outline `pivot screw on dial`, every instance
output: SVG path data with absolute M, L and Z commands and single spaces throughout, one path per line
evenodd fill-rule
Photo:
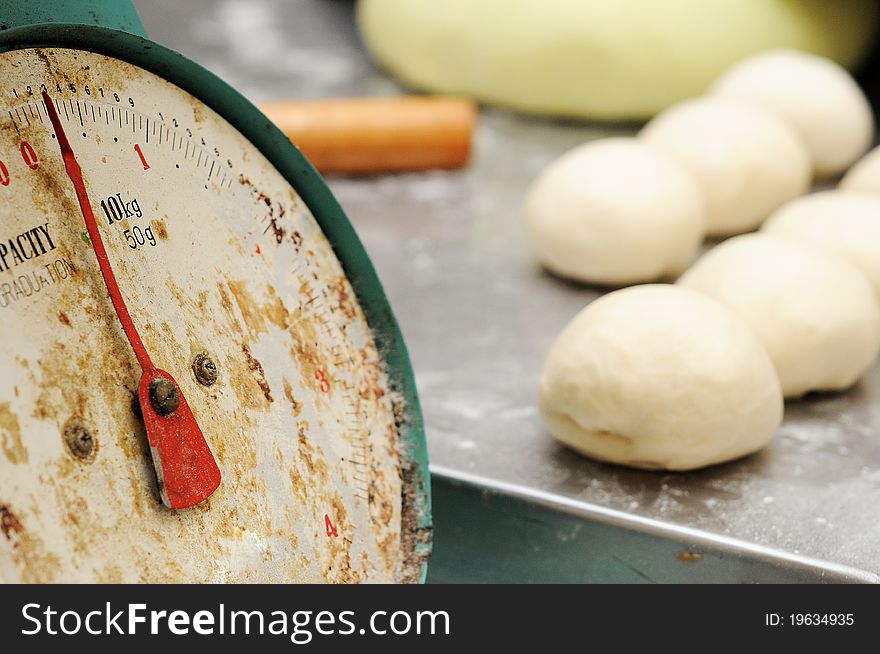
M 151 404 L 157 413 L 164 417 L 171 416 L 180 407 L 180 395 L 175 384 L 163 377 L 158 377 L 152 381 L 149 387 L 149 396 Z
M 216 363 L 207 353 L 203 352 L 196 355 L 193 361 L 192 367 L 196 380 L 204 386 L 209 387 L 216 383 L 218 376 L 218 369 Z

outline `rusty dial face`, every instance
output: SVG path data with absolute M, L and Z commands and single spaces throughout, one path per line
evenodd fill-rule
M 389 385 L 370 327 L 341 265 L 309 210 L 291 186 L 250 142 L 199 100 L 149 72 L 106 56 L 66 49 L 27 49 L 0 54 L 0 351 L 0 579 L 7 582 L 406 581 L 418 574 L 418 566 L 403 537 L 401 459 L 397 421 L 402 406 Z M 210 499 L 195 508 L 172 512 L 161 505 L 142 421 L 133 403 L 141 371 L 111 305 L 40 94 L 45 88 L 52 97 L 83 171 L 91 202 L 124 298 L 155 364 L 171 373 L 182 388 L 222 471 L 223 483 Z

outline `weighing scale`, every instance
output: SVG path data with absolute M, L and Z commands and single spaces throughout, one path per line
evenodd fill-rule
M 0 429 L 0 580 L 11 582 L 400 582 L 423 580 L 431 542 L 429 484 L 423 426 L 407 352 L 377 276 L 347 218 L 317 173 L 280 132 L 237 92 L 196 64 L 148 39 L 130 2 L 109 1 L 4 3 L 0 16 Z

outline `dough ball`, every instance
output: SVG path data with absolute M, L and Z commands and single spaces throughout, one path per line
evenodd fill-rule
M 838 191 L 824 191 L 811 194 L 791 201 L 771 216 L 761 229 L 766 233 L 807 243 L 840 255 L 861 270 L 872 283 L 876 294 L 880 299 L 880 196 Z
M 788 200 L 805 192 L 809 188 L 811 166 L 808 154 L 795 132 L 778 117 L 759 107 L 739 101 L 716 98 L 700 98 L 681 103 L 663 112 L 645 126 L 640 135 L 645 142 L 674 157 L 694 173 L 700 183 L 708 204 L 708 234 L 713 235 L 731 235 L 753 230 L 775 209 Z
M 467 94 L 484 101 L 535 113 L 598 119 L 646 119 L 675 102 L 701 94 L 722 71 L 746 55 L 771 48 L 788 47 L 817 52 L 851 66 L 863 60 L 877 31 L 877 8 L 872 0 L 728 0 L 723 2 L 699 0 L 359 0 L 357 7 L 358 25 L 366 46 L 375 59 L 409 86 L 441 93 Z
M 758 450 L 770 441 L 782 421 L 783 405 L 778 379 L 768 356 L 746 325 L 721 305 L 705 295 L 674 285 L 657 284 L 632 287 L 604 295 L 581 311 L 561 333 L 547 357 L 539 383 L 539 409 L 545 425 L 555 439 L 593 458 L 640 468 L 687 470 L 735 459 Z
M 711 92 L 719 96 L 737 98 L 753 101 L 775 112 L 793 126 L 806 144 L 812 159 L 815 173 L 820 176 L 837 174 L 846 169 L 865 152 L 873 140 L 874 122 L 870 106 L 864 94 L 850 74 L 842 67 L 826 58 L 791 50 L 775 50 L 753 56 L 735 65 L 723 74 L 713 85 Z
M 853 166 L 840 181 L 839 188 L 846 191 L 880 194 L 880 146 L 872 150 Z
M 785 397 L 796 397 L 808 392 L 845 389 L 853 384 L 872 364 L 880 348 L 880 310 L 871 285 L 865 276 L 842 258 L 794 241 L 765 234 L 753 234 L 733 238 L 715 247 L 701 258 L 680 280 L 679 284 L 705 293 L 718 300 L 746 321 L 766 349 L 776 368 Z
M 695 257 L 704 233 L 705 213 L 703 200 L 694 178 L 677 163 L 635 139 L 613 138 L 587 143 L 565 154 L 551 164 L 536 180 L 528 192 L 524 208 L 524 216 L 533 248 L 542 264 L 557 274 L 586 282 L 605 284 L 625 284 L 677 276 Z

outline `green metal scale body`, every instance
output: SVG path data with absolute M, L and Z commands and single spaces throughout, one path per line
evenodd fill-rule
M 319 175 L 287 138 L 241 95 L 195 63 L 147 39 L 131 3 L 110 1 L 3 3 L 0 15 L 0 381 L 0 581 L 15 582 L 257 582 L 396 582 L 424 580 L 431 543 L 430 489 L 423 426 L 408 354 L 378 278 L 353 228 Z M 84 218 L 90 210 L 134 330 L 157 366 L 168 373 L 197 423 L 223 479 L 208 498 L 188 508 L 169 508 L 167 482 L 183 485 L 200 472 L 196 458 L 178 475 L 158 453 L 150 423 L 157 400 L 138 397 L 139 362 L 122 315 L 109 296 L 107 278 Z M 80 193 L 69 170 L 74 154 L 84 182 Z

